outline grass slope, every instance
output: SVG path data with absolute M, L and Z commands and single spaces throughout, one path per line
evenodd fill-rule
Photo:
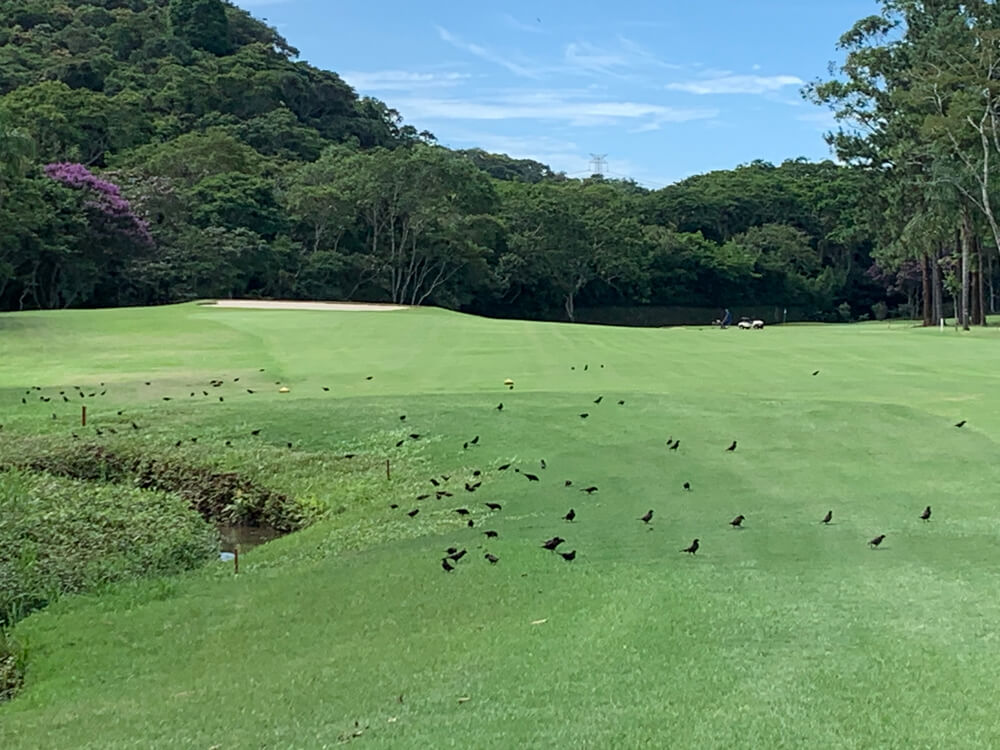
M 39 434 L 65 440 L 78 404 L 19 404 L 25 388 L 108 382 L 108 395 L 87 400 L 97 424 L 111 423 L 119 408 L 145 428 L 120 438 L 246 471 L 333 509 L 327 521 L 248 553 L 237 578 L 225 564 L 167 580 L 129 585 L 99 598 L 67 599 L 23 621 L 14 633 L 29 646 L 29 666 L 24 694 L 0 710 L 0 746 L 7 748 L 237 747 L 312 748 L 335 745 L 360 726 L 359 747 L 441 747 L 996 747 L 1000 736 L 995 716 L 1000 572 L 996 569 L 999 397 L 992 386 L 1000 361 L 996 330 L 961 335 L 881 325 L 773 328 L 762 332 L 622 329 L 475 319 L 431 310 L 349 313 L 216 310 L 187 305 L 170 308 L 0 316 L 0 391 L 7 442 Z M 227 378 L 226 401 L 187 394 L 215 376 Z M 570 564 L 538 546 L 555 533 L 580 555 Z M 443 472 L 455 498 L 414 501 Z M 443 550 L 453 544 L 470 550 L 450 576 L 439 568 Z M 538 484 L 494 467 L 508 461 L 542 476 Z M 460 487 L 479 468 L 485 485 L 471 496 Z M 678 552 L 696 536 L 703 544 L 696 558 Z M 355 468 L 342 474 L 345 451 L 358 451 Z M 878 532 L 889 536 L 877 552 L 864 543 Z M 199 444 L 173 448 L 173 439 L 198 434 Z M 474 530 L 451 510 L 473 508 Z M 726 525 L 737 512 L 748 516 L 744 531 Z M 381 472 L 385 456 L 398 468 L 389 482 Z M 649 529 L 636 519 L 651 507 L 656 514 Z M 572 526 L 559 519 L 572 506 L 579 515 Z M 930 524 L 917 518 L 928 503 L 935 508 Z M 481 559 L 486 549 L 501 557 L 496 567 Z M 484 545 L 485 528 L 499 530 L 500 538 Z M 392 447 L 411 430 L 425 437 Z M 666 451 L 667 437 L 681 438 L 679 451 Z M 489 515 L 485 501 L 502 502 L 503 511 Z M 592 497 L 576 490 L 591 483 L 601 487 Z M 834 524 L 817 522 L 832 507 Z M 478 433 L 479 448 L 461 445 Z M 276 379 L 293 389 L 279 396 Z

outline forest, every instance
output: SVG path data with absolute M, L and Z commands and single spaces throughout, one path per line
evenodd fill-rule
M 723 308 L 780 310 L 791 320 L 843 321 L 911 316 L 929 325 L 953 315 L 959 325 L 983 324 L 995 305 L 1000 223 L 992 204 L 1000 161 L 1000 11 L 994 2 L 881 0 L 881 14 L 860 20 L 839 39 L 842 62 L 828 80 L 810 82 L 802 96 L 833 111 L 840 126 L 827 137 L 837 161 L 756 162 L 693 177 L 654 192 L 627 180 L 571 179 L 541 163 L 478 150 L 450 151 L 381 100 L 360 96 L 335 73 L 314 68 L 274 29 L 224 0 L 0 0 L 0 310 L 145 305 L 214 297 L 349 299 L 437 306 L 491 316 L 623 323 L 706 322 Z

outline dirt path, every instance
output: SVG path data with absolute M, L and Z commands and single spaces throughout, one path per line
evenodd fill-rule
M 211 305 L 220 307 L 233 308 L 256 309 L 303 310 L 348 311 L 390 311 L 407 309 L 407 306 L 387 304 L 332 302 L 289 301 L 245 300 L 217 300 Z

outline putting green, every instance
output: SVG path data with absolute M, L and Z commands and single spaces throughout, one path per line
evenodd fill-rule
M 84 401 L 93 429 L 134 419 L 142 429 L 111 438 L 241 471 L 332 509 L 325 521 L 243 555 L 238 578 L 225 563 L 183 577 L 128 585 L 98 597 L 69 598 L 19 623 L 14 634 L 30 648 L 27 684 L 19 699 L 0 707 L 0 748 L 318 748 L 346 741 L 366 747 L 961 747 L 998 746 L 996 624 L 1000 620 L 997 515 L 1000 336 L 994 328 L 965 334 L 881 324 L 730 329 L 630 329 L 481 319 L 433 310 L 358 312 L 242 310 L 183 305 L 152 309 L 0 315 L 0 440 L 71 440 Z M 101 391 L 107 395 L 45 402 L 25 389 Z M 578 555 L 571 563 L 539 547 L 553 534 Z M 449 574 L 440 560 L 450 545 L 469 551 Z M 432 476 L 454 497 L 414 499 L 433 491 Z M 680 552 L 697 536 L 702 546 L 694 557 Z M 877 551 L 865 543 L 880 532 L 888 536 Z M 727 523 L 738 513 L 747 516 L 741 531 Z M 200 441 L 174 449 L 174 441 L 189 435 Z

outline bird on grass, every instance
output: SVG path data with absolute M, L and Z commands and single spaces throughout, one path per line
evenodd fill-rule
M 732 452 L 736 450 L 737 445 L 737 441 L 735 439 L 731 444 L 726 450 L 729 452 Z
M 470 514 L 469 510 L 465 508 L 459 508 L 454 510 L 454 513 L 455 512 L 461 516 L 466 516 Z
M 408 516 L 412 518 L 414 517 L 420 512 L 419 509 L 413 509 L 407 513 Z
M 573 485 L 572 480 L 565 480 L 564 483 L 564 487 L 569 487 Z
M 429 481 L 435 487 L 440 487 L 440 483 L 437 479 L 433 478 L 432 477 Z
M 683 489 L 687 491 L 689 491 L 693 488 L 691 488 L 691 484 L 688 480 L 683 483 Z
M 740 514 L 735 517 L 731 522 L 730 520 L 730 525 L 734 528 L 741 528 L 742 524 L 745 519 L 744 515 Z
M 540 461 L 540 468 L 544 471 L 547 467 L 546 461 L 542 458 Z
M 369 381 L 373 380 L 373 377 L 375 376 L 368 376 L 367 375 L 366 380 Z
M 395 447 L 398 448 L 402 446 L 405 442 L 405 440 L 400 440 L 396 443 Z
M 451 555 L 457 552 L 458 551 L 457 547 L 452 546 L 446 549 L 446 555 Z
M 575 559 L 576 555 L 576 549 L 565 553 L 561 552 L 559 553 L 563 558 L 563 559 L 567 561 L 571 561 Z
M 256 429 L 251 431 L 251 435 L 253 436 L 257 436 L 261 433 L 261 429 Z
M 624 400 L 620 400 L 616 403 L 619 405 L 625 405 L 625 401 Z
M 593 403 L 595 404 L 599 404 L 602 402 L 603 398 L 603 396 L 600 396 L 596 399 L 595 399 Z
M 580 413 L 579 415 L 581 419 L 586 419 L 590 416 L 589 413 Z
M 956 428 L 960 428 L 964 426 L 967 422 L 968 421 L 964 419 L 954 425 Z
M 926 521 L 930 520 L 931 514 L 931 507 L 927 506 L 921 514 L 920 516 L 921 520 Z
M 421 435 L 417 433 L 413 433 L 408 435 L 409 438 L 415 440 L 420 439 Z
M 477 469 L 472 472 L 473 477 L 477 477 L 481 476 L 482 472 L 480 472 L 482 471 Z
M 497 411 L 502 411 L 504 407 L 503 403 L 501 401 L 496 408 Z
M 868 542 L 869 546 L 873 549 L 878 547 L 882 543 L 887 536 L 884 534 L 880 534 L 872 539 Z
M 523 473 L 523 475 L 527 478 L 529 482 L 536 482 L 540 481 L 539 477 L 537 475 L 529 473 Z
M 488 538 L 497 538 L 499 533 L 494 530 L 486 530 L 488 531 L 484 531 L 484 535 Z
M 497 467 L 497 471 L 505 471 L 509 469 L 511 465 L 512 464 L 508 463 Z
M 467 525 L 469 528 L 473 528 L 475 524 L 474 520 L 470 519 L 469 519 L 467 523 Z
M 477 482 L 474 484 L 465 483 L 465 487 L 466 491 L 471 492 L 475 492 L 481 484 L 481 482 Z
M 441 562 L 443 568 L 445 572 L 451 572 L 455 569 L 453 565 L 449 562 L 448 558 L 443 558 Z
M 642 521 L 643 523 L 647 524 L 651 521 L 654 514 L 654 510 L 650 509 L 642 516 L 638 520 Z
M 812 376 L 817 376 L 820 372 L 821 371 L 817 370 L 812 373 Z
M 322 389 L 323 391 L 328 392 L 330 391 L 329 387 L 323 386 Z
M 590 487 L 583 488 L 579 491 L 585 492 L 589 495 L 593 494 L 593 493 L 598 491 L 598 487 L 596 486 L 588 486 Z
M 682 551 L 694 555 L 698 550 L 700 546 L 700 540 L 697 538 L 695 538 L 690 546 L 681 550 Z
M 566 539 L 556 536 L 547 540 L 542 544 L 542 548 L 552 551 L 556 549 L 559 545 L 566 541 L 564 540 Z
M 575 510 L 571 508 L 568 513 L 563 516 L 563 520 L 565 520 L 569 522 L 573 522 L 576 516 Z
M 462 550 L 454 552 L 448 555 L 448 557 L 457 563 L 459 560 L 467 554 L 467 549 L 462 549 Z
M 415 500 L 419 501 L 424 500 L 430 497 L 430 494 L 423 494 L 416 496 Z
M 498 503 L 492 502 L 488 502 L 483 504 L 488 508 L 493 511 L 498 511 L 502 510 L 502 505 Z
M 476 435 L 473 439 L 469 441 L 469 444 L 474 445 L 478 445 L 480 439 L 479 435 Z
M 824 524 L 829 524 L 832 520 L 833 514 L 832 510 L 829 510 L 823 518 L 821 522 Z
M 490 553 L 485 553 L 484 557 L 488 562 L 494 565 L 499 562 L 499 558 L 494 555 Z
M 679 448 L 680 442 L 680 440 L 678 439 L 670 446 L 670 450 L 674 450 L 675 451 Z
M 399 507 L 399 505 L 395 503 L 389 505 L 390 509 L 398 509 Z

